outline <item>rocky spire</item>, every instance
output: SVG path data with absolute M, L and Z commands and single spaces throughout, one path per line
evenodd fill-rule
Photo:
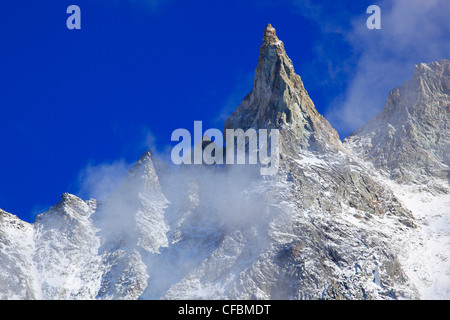
M 261 96 L 277 87 L 281 88 L 285 87 L 288 83 L 297 89 L 304 90 L 303 84 L 299 76 L 295 72 L 292 62 L 287 55 L 285 51 L 283 42 L 277 38 L 275 29 L 269 24 L 264 31 L 264 34 L 262 44 L 260 48 L 260 53 L 254 79 L 254 88 L 255 94 Z
M 245 130 L 251 127 L 256 129 L 267 128 L 279 128 L 284 139 L 281 143 L 281 152 L 294 154 L 301 149 L 322 149 L 327 147 L 340 148 L 341 144 L 337 133 L 330 125 L 317 111 L 304 86 L 300 76 L 296 74 L 291 60 L 286 54 L 283 42 L 279 40 L 272 25 L 268 24 L 265 29 L 255 74 L 253 90 L 245 98 L 237 109 L 225 122 L 225 129 L 232 128 L 241 128 Z

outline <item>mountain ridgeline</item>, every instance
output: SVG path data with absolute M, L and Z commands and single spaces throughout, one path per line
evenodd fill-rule
M 83 200 L 73 194 L 63 194 L 61 201 L 30 224 L 0 209 L 0 299 L 391 299 L 450 298 L 449 288 L 439 286 L 438 279 L 448 279 L 448 231 L 436 235 L 431 227 L 440 219 L 448 219 L 450 142 L 449 132 L 450 90 L 450 61 L 423 63 L 415 67 L 413 79 L 391 92 L 381 113 L 343 141 L 325 118 L 318 113 L 273 27 L 269 24 L 265 29 L 256 68 L 253 89 L 225 122 L 224 129 L 279 129 L 280 157 L 278 172 L 271 176 L 261 176 L 253 165 L 215 166 L 184 165 L 173 171 L 149 151 L 142 155 L 118 189 L 103 201 Z M 436 244 L 442 245 L 440 251 L 427 258 Z

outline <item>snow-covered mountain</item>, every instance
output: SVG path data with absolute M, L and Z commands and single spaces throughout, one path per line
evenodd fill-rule
M 415 66 L 413 80 L 405 82 L 401 87 L 392 90 L 381 113 L 375 117 L 345 140 L 346 145 L 350 147 L 356 155 L 372 163 L 378 169 L 388 174 L 388 176 L 398 182 L 426 184 L 430 187 L 430 183 L 436 183 L 429 177 L 438 177 L 444 180 L 448 179 L 450 160 L 450 118 L 449 113 L 450 105 L 449 101 L 450 87 L 450 62 L 446 60 L 427 64 L 423 63 Z M 448 185 L 433 185 L 436 191 L 443 189 L 442 192 L 448 193 Z
M 277 175 L 261 176 L 256 165 L 184 165 L 176 170 L 169 169 L 149 151 L 142 155 L 117 191 L 101 202 L 92 199 L 85 201 L 73 195 L 64 194 L 60 202 L 30 224 L 0 209 L 0 298 L 5 299 L 389 299 L 450 298 L 449 216 L 450 212 L 449 159 L 450 60 L 417 65 L 412 81 L 392 91 L 382 112 L 343 142 L 325 118 L 318 113 L 273 27 L 269 24 L 265 29 L 252 90 L 225 123 L 225 128 L 279 129 L 280 135 L 280 159 Z

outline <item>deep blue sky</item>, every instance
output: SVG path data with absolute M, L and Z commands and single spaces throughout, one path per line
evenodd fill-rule
M 47 1 L 1 0 L 0 5 L 0 113 L 1 126 L 0 147 L 0 208 L 33 222 L 36 214 L 57 203 L 64 192 L 79 193 L 79 173 L 88 165 L 123 159 L 131 164 L 147 149 L 149 132 L 161 153 L 169 145 L 171 132 L 177 128 L 192 129 L 194 120 L 203 120 L 204 128 L 215 127 L 222 129 L 223 120 L 219 117 L 235 108 L 251 88 L 264 28 L 269 22 L 274 26 L 319 112 L 325 113 L 327 105 L 345 91 L 354 67 L 352 58 L 358 55 L 340 33 L 331 31 L 325 38 L 323 31 L 294 1 L 257 1 L 95 0 Z M 322 6 L 335 26 L 347 31 L 354 16 L 366 17 L 365 10 L 373 1 L 323 1 Z M 67 30 L 66 25 L 66 9 L 71 3 L 81 7 L 81 30 Z M 341 60 L 346 62 L 337 77 L 330 72 L 330 64 L 338 65 Z M 321 42 L 322 63 L 317 63 L 317 43 Z

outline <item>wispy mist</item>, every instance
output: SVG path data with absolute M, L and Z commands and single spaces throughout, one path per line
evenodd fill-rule
M 341 137 L 345 137 L 380 112 L 390 91 L 411 78 L 416 63 L 437 61 L 447 57 L 450 50 L 450 21 L 447 16 L 450 11 L 450 2 L 443 0 L 422 1 L 418 0 L 372 1 L 381 8 L 381 30 L 369 30 L 366 26 L 366 21 L 369 16 L 362 7 L 359 15 L 349 16 L 349 8 L 339 2 L 333 5 L 334 10 L 310 1 L 294 1 L 295 6 L 299 8 L 302 15 L 313 20 L 324 37 L 316 42 L 316 51 L 324 53 L 332 44 L 325 42 L 334 39 L 332 42 L 341 41 L 340 46 L 350 46 L 347 56 L 339 54 L 335 57 L 318 54 L 314 63 L 329 71 L 326 78 L 330 81 L 322 85 L 336 85 L 333 81 L 340 76 L 346 84 L 342 86 L 343 92 L 331 101 L 326 109 L 325 116 L 339 132 Z M 349 27 L 343 27 L 343 22 L 351 18 Z
M 94 216 L 103 245 L 102 250 L 109 250 L 113 248 L 126 248 L 127 252 L 138 252 L 148 275 L 148 287 L 142 298 L 153 299 L 160 298 L 173 285 L 200 266 L 203 260 L 211 255 L 212 251 L 219 250 L 226 236 L 231 242 L 236 235 L 244 244 L 249 242 L 247 258 L 235 262 L 241 269 L 253 261 L 248 258 L 259 253 L 254 244 L 262 246 L 267 242 L 267 233 L 262 230 L 268 227 L 273 209 L 269 204 L 262 180 L 268 179 L 261 176 L 258 165 L 234 165 L 230 166 L 184 165 L 174 168 L 154 155 L 145 154 L 130 170 L 129 165 L 122 161 L 89 167 L 83 171 L 83 190 L 88 193 L 101 196 L 98 209 Z
M 124 160 L 118 160 L 116 161 L 97 164 L 88 164 L 80 173 L 78 178 L 79 190 L 78 194 L 83 198 L 94 198 L 100 200 L 106 199 L 106 197 L 113 193 L 123 181 L 128 171 L 132 166 Z

